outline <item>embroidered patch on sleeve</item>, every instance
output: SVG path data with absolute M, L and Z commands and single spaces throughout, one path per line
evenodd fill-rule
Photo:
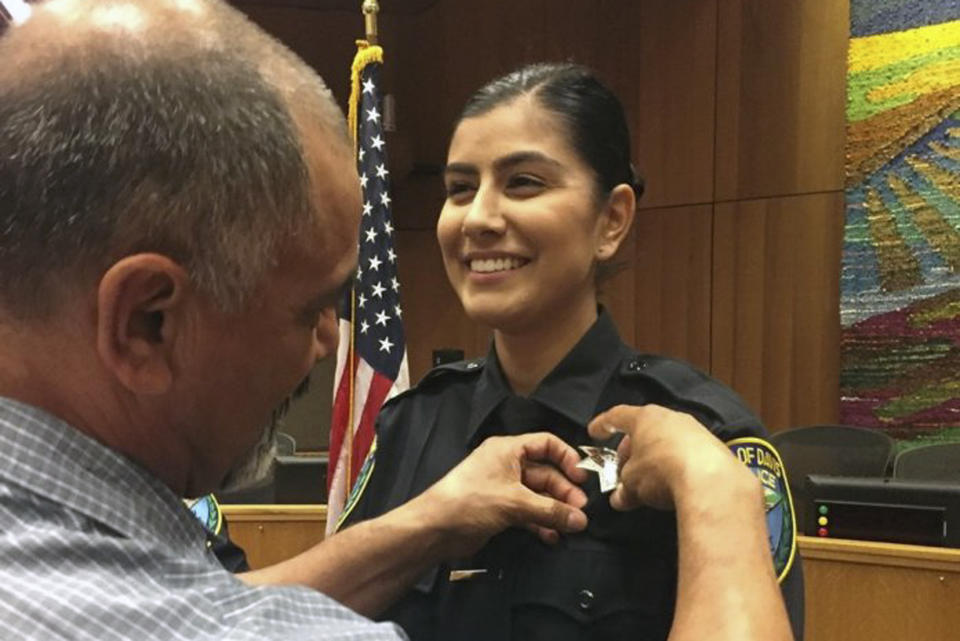
M 371 446 L 349 495 L 346 500 L 343 510 L 337 522 L 336 531 L 339 531 L 347 518 L 356 506 L 363 494 L 375 466 L 375 455 L 377 447 L 377 437 L 374 436 Z
M 186 505 L 207 531 L 215 535 L 219 535 L 222 525 L 222 515 L 220 507 L 213 494 L 209 494 L 199 498 L 190 500 L 185 500 Z
M 778 581 L 782 581 L 792 567 L 796 549 L 796 528 L 794 507 L 787 480 L 786 470 L 778 453 L 771 444 L 760 438 L 749 437 L 731 440 L 726 443 L 735 456 L 748 467 L 760 482 L 763 488 L 766 510 L 766 518 L 769 542 Z

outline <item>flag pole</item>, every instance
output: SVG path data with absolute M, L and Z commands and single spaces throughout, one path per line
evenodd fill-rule
M 364 15 L 365 20 L 366 40 L 371 45 L 378 45 L 378 14 L 380 9 L 378 0 L 363 0 L 361 9 Z

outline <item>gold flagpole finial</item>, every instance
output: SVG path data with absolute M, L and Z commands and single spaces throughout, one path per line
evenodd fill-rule
M 365 17 L 366 39 L 369 44 L 374 45 L 378 44 L 378 26 L 377 19 L 380 8 L 378 0 L 363 0 L 362 5 L 362 11 Z

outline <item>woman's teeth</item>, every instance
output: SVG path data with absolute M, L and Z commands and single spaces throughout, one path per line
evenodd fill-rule
M 493 259 L 474 259 L 468 262 L 471 271 L 483 273 L 488 273 L 504 271 L 516 269 L 523 266 L 528 261 L 518 258 L 497 258 Z

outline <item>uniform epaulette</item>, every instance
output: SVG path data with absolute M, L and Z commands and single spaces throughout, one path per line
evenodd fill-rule
M 458 361 L 441 365 L 433 368 L 423 377 L 418 385 L 436 377 L 446 375 L 452 373 L 479 373 L 483 368 L 485 364 L 485 357 L 479 357 L 477 358 Z
M 453 362 L 437 366 L 428 371 L 417 383 L 406 390 L 389 399 L 387 403 L 395 401 L 423 391 L 440 382 L 456 375 L 471 375 L 481 373 L 485 365 L 485 356 L 477 358 Z
M 725 423 L 741 422 L 747 419 L 757 420 L 746 411 L 743 403 L 732 390 L 711 378 L 690 364 L 681 360 L 650 354 L 638 353 L 622 361 L 619 374 L 625 378 L 643 379 L 657 384 L 678 400 L 696 405 L 708 413 L 716 415 Z

